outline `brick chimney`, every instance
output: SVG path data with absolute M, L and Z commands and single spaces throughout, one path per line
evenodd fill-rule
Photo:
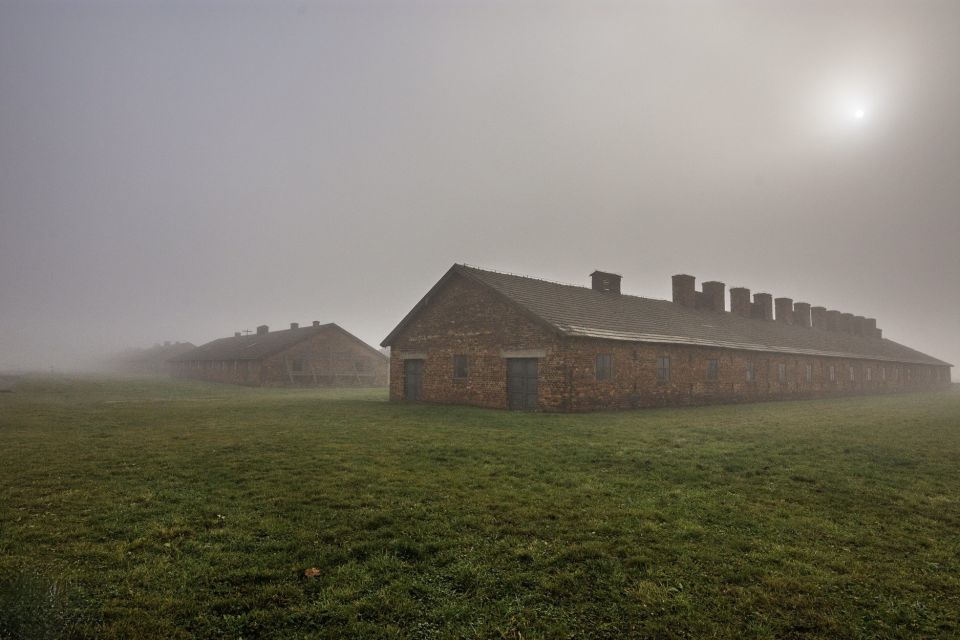
M 876 327 L 876 319 L 870 318 L 865 319 L 865 328 L 864 335 L 871 338 L 878 339 L 882 339 L 882 330 Z
M 853 322 L 853 332 L 857 335 L 863 336 L 866 335 L 865 328 L 865 324 L 866 318 L 863 316 L 855 316 Z
M 319 327 L 320 325 L 320 321 L 316 320 L 315 319 L 312 323 L 312 326 L 315 327 Z
M 264 335 L 268 333 L 269 329 L 268 325 L 261 325 L 257 327 L 256 332 L 257 335 Z
M 828 310 L 826 313 L 826 317 L 827 329 L 831 331 L 841 331 L 841 313 L 836 310 Z
M 750 290 L 743 287 L 735 287 L 730 289 L 730 309 L 731 313 L 747 318 L 751 317 L 752 306 L 750 296 Z
M 788 324 L 793 324 L 793 300 L 789 298 L 780 297 L 775 299 L 776 313 L 776 321 Z
M 840 318 L 840 330 L 846 333 L 853 333 L 854 329 L 854 318 L 853 314 L 849 313 L 841 313 Z
M 621 282 L 622 276 L 617 274 L 596 270 L 591 274 L 592 286 L 592 290 L 621 294 Z
M 774 320 L 773 309 L 773 299 L 771 294 L 763 293 L 756 293 L 753 297 L 754 301 L 753 310 L 753 317 L 755 317 L 766 320 Z
M 809 328 L 811 325 L 811 307 L 809 303 L 801 302 L 794 303 L 793 316 L 793 322 L 795 325 Z
M 291 330 L 298 329 L 299 327 L 299 323 L 295 322 L 291 322 L 293 323 L 290 323 L 290 328 Z
M 701 306 L 706 309 L 721 312 L 725 311 L 725 283 L 714 281 L 702 283 L 702 289 L 703 293 Z
M 694 308 L 696 303 L 695 276 L 682 274 L 672 275 L 672 290 L 673 302 L 686 307 Z
M 825 330 L 827 329 L 827 317 L 826 315 L 827 311 L 825 307 L 819 306 L 811 307 L 811 325 L 815 328 Z

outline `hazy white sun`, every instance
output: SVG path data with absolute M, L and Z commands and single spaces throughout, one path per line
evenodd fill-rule
M 865 111 L 862 109 L 858 109 L 853 112 L 853 117 L 858 120 L 863 119 L 865 115 Z

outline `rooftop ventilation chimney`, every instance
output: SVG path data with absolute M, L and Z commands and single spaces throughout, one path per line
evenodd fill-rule
M 773 320 L 773 299 L 771 294 L 765 293 L 756 293 L 753 297 L 754 301 L 753 310 L 753 317 L 754 317 L 766 320 Z
M 596 270 L 591 274 L 592 286 L 592 290 L 599 291 L 621 294 L 621 275 Z
M 672 275 L 672 282 L 673 302 L 686 307 L 694 308 L 696 304 L 695 276 L 683 274 Z
M 237 331 L 234 333 L 234 337 L 237 338 L 242 336 L 241 332 Z
M 827 329 L 827 315 L 826 317 L 827 309 L 821 306 L 811 307 L 811 323 L 814 328 L 825 330 Z
M 841 331 L 841 313 L 836 310 L 826 310 L 826 328 L 830 331 Z
M 809 303 L 801 302 L 794 303 L 793 316 L 793 322 L 795 325 L 809 328 L 811 325 L 811 307 Z
M 842 332 L 849 333 L 853 333 L 854 329 L 854 317 L 852 313 L 841 313 L 840 318 L 840 327 Z
M 312 326 L 315 327 L 319 327 L 320 325 L 320 321 L 316 320 L 315 319 L 312 323 Z
M 866 335 L 865 327 L 865 323 L 866 319 L 864 316 L 854 316 L 853 324 L 854 334 L 862 336 Z
M 714 281 L 704 282 L 702 286 L 701 307 L 709 310 L 721 312 L 725 311 L 725 283 Z
M 268 325 L 261 325 L 257 327 L 256 334 L 259 335 L 265 335 L 268 333 L 269 329 Z
M 776 321 L 788 324 L 793 324 L 793 299 L 782 297 L 775 298 L 776 316 Z
M 752 316 L 752 306 L 750 296 L 750 290 L 743 287 L 735 287 L 730 289 L 730 310 L 733 314 L 748 318 Z
M 295 322 L 291 322 L 290 324 L 290 328 L 291 330 L 298 329 L 299 327 L 299 323 Z

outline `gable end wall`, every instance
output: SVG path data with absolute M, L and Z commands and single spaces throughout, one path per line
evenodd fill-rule
M 563 382 L 554 378 L 562 374 L 560 342 L 556 333 L 534 320 L 487 288 L 461 275 L 455 275 L 435 294 L 433 298 L 394 339 L 391 345 L 390 400 L 402 400 L 404 390 L 404 355 L 425 354 L 422 400 L 428 402 L 506 408 L 506 362 L 502 352 L 542 350 L 544 355 L 540 362 L 540 408 L 546 410 L 561 410 Z M 453 379 L 453 359 L 455 355 L 467 355 L 469 374 L 466 380 Z

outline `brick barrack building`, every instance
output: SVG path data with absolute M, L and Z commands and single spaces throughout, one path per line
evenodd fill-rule
M 699 292 L 691 275 L 674 275 L 672 302 L 621 294 L 619 275 L 595 271 L 589 289 L 454 264 L 381 344 L 391 347 L 390 398 L 502 408 L 571 411 L 881 393 L 948 388 L 951 365 L 883 337 L 874 320 L 759 293 L 752 296 L 745 288 L 730 289 L 730 312 L 725 309 L 725 284 L 707 281 Z
M 252 386 L 353 386 L 362 387 L 385 386 L 387 382 L 388 362 L 386 356 L 335 324 L 321 324 L 315 321 L 311 326 L 302 327 L 292 322 L 289 329 L 270 332 L 267 325 L 258 326 L 256 333 L 245 335 L 237 333 L 232 337 L 218 339 L 186 352 L 172 359 L 173 376 Z

